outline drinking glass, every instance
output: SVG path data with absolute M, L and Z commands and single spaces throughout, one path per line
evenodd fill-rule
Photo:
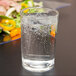
M 27 70 L 35 72 L 44 72 L 50 70 L 54 67 L 55 55 L 55 43 L 57 30 L 58 20 L 58 16 L 59 14 L 57 10 L 52 9 L 48 8 L 36 7 L 31 7 L 33 8 L 28 8 L 21 10 L 21 48 L 22 62 L 22 66 Z

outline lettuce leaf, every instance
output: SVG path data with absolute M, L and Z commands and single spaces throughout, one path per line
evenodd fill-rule
M 6 16 L 0 15 L 0 18 L 3 19 L 12 19 L 14 18 L 10 18 Z

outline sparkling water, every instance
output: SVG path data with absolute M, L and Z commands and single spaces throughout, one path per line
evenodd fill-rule
M 51 25 L 55 25 L 55 26 L 57 25 L 57 21 L 56 18 L 53 17 L 46 14 L 30 14 L 32 15 L 23 16 L 22 19 L 21 23 L 22 29 L 21 27 L 22 31 L 22 36 L 21 40 L 22 46 L 21 44 L 22 56 L 22 63 L 24 68 L 28 70 L 33 71 L 40 72 L 47 71 L 53 68 L 54 64 L 54 55 L 55 41 L 55 37 L 54 37 L 50 35 L 51 29 Z

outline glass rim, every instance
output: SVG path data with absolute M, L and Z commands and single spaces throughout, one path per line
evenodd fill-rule
M 27 7 L 29 8 L 25 8 L 20 11 L 20 15 L 22 16 L 23 11 L 27 9 L 37 8 L 41 8 L 50 9 L 48 10 L 52 11 L 56 12 L 56 14 L 55 16 L 59 16 L 59 14 L 58 10 L 46 7 Z M 29 14 L 31 14 L 30 12 Z

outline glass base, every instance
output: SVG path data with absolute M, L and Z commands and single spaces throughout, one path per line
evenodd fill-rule
M 25 68 L 23 69 L 25 69 L 32 72 L 45 72 L 51 70 L 54 66 L 54 59 L 47 61 L 39 61 L 27 60 L 28 59 L 24 60 L 27 62 L 23 62 L 22 66 Z

